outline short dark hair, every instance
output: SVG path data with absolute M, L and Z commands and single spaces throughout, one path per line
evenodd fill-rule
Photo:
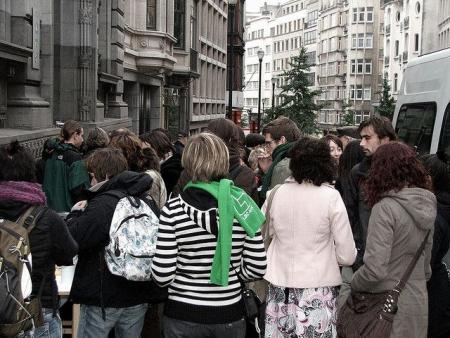
M 445 192 L 450 193 L 450 165 L 448 162 L 448 157 L 444 151 L 438 151 L 437 154 L 431 154 L 423 155 L 421 158 L 422 163 L 424 164 L 425 168 L 432 179 L 433 189 L 436 192 Z
M 295 122 L 288 118 L 283 116 L 281 116 L 274 120 L 273 120 L 263 127 L 262 132 L 263 135 L 270 133 L 271 137 L 275 140 L 279 141 L 283 135 L 286 138 L 287 142 L 293 142 L 297 140 L 301 137 L 301 133 L 298 127 Z
M 263 135 L 255 133 L 251 133 L 247 135 L 246 134 L 245 145 L 250 148 L 251 148 L 255 147 L 259 145 L 263 145 L 265 143 L 265 139 Z
M 86 161 L 86 165 L 88 172 L 93 173 L 98 182 L 103 181 L 107 178 L 109 179 L 122 172 L 128 169 L 127 161 L 120 149 L 110 148 L 101 148 L 96 150 L 88 157 Z
M 316 139 L 311 137 L 303 137 L 295 143 L 288 153 L 288 157 L 291 158 L 289 167 L 295 180 L 299 183 L 306 182 L 310 182 L 317 186 L 319 186 L 324 183 L 330 183 L 334 180 L 335 164 L 330 154 L 329 146 L 325 141 Z
M 61 138 L 66 141 L 68 141 L 72 136 L 74 133 L 80 134 L 82 130 L 82 126 L 81 125 L 78 121 L 73 120 L 70 120 L 66 121 L 61 129 Z
M 379 139 L 384 139 L 382 138 L 388 137 L 391 142 L 397 140 L 397 137 L 391 121 L 385 117 L 374 116 L 370 118 L 361 122 L 358 128 L 358 133 L 361 133 L 362 129 L 372 126 L 373 130 L 377 135 Z
M 427 173 L 423 165 L 418 159 L 415 151 L 409 146 L 400 142 L 390 142 L 379 147 L 372 157 L 371 166 L 369 171 L 368 178 L 363 181 L 363 189 L 367 204 L 372 207 L 383 198 L 384 194 L 390 191 L 399 191 L 408 186 L 426 189 L 430 189 L 430 183 L 427 177 Z
M 9 144 L 0 148 L 0 181 L 19 181 L 36 182 L 36 172 L 35 161 L 30 151 L 29 151 L 21 145 L 16 139 Z

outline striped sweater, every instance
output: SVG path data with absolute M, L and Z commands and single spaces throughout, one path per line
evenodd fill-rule
M 236 221 L 233 225 L 231 261 L 228 287 L 215 285 L 209 283 L 211 268 L 217 242 L 218 227 L 217 202 L 212 196 L 202 190 L 191 188 L 168 202 L 161 212 L 158 232 L 157 247 L 152 267 L 153 278 L 161 286 L 169 285 L 169 299 L 165 307 L 165 315 L 176 319 L 208 324 L 227 323 L 241 319 L 243 315 L 243 306 L 241 300 L 241 286 L 236 274 L 239 273 L 243 280 L 261 279 L 264 275 L 266 268 L 266 256 L 260 231 L 254 238 L 250 238 L 242 227 Z

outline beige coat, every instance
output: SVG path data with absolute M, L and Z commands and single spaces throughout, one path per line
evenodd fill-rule
M 364 265 L 355 273 L 351 284 L 352 290 L 363 292 L 380 292 L 392 289 L 402 276 L 417 250 L 425 237 L 428 230 L 432 232 L 423 253 L 418 262 L 399 299 L 399 308 L 395 318 L 391 337 L 400 338 L 425 338 L 427 334 L 428 312 L 428 300 L 426 282 L 431 276 L 430 262 L 435 218 L 436 214 L 436 198 L 430 191 L 418 188 L 406 188 L 398 192 L 391 192 L 373 207 L 368 227 L 367 243 L 364 258 Z
M 267 253 L 267 271 L 264 278 L 274 285 L 282 287 L 301 288 L 307 288 L 337 286 L 342 282 L 338 265 L 352 265 L 356 256 L 355 245 L 345 206 L 338 191 L 331 186 L 325 184 L 318 186 L 308 183 L 298 184 L 291 176 L 276 192 L 271 209 L 271 221 L 269 231 L 273 238 Z M 263 211 L 268 206 L 264 204 Z

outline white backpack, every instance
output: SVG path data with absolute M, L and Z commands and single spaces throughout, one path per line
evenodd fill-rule
M 158 210 L 154 202 L 150 197 L 146 197 L 147 201 L 136 197 L 126 195 L 117 191 L 108 192 L 108 194 L 120 198 L 116 206 L 109 231 L 110 240 L 109 244 L 105 247 L 105 260 L 109 270 L 112 274 L 120 276 L 132 281 L 151 281 L 151 264 L 156 251 L 157 232 L 159 223 Z

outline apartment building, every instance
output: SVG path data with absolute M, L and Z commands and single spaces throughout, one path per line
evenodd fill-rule
M 396 98 L 398 94 L 404 71 L 408 62 L 421 54 L 422 47 L 423 17 L 423 0 L 399 0 L 395 1 L 391 0 L 383 0 L 382 5 L 384 12 L 384 75 L 388 80 L 391 87 L 391 93 Z
M 259 16 L 255 16 L 246 23 L 245 36 L 246 53 L 244 59 L 244 86 L 243 90 L 244 98 L 244 110 L 250 114 L 256 114 L 258 108 L 259 86 L 259 66 L 258 50 L 264 51 L 264 56 L 261 65 L 262 80 L 261 95 L 261 109 L 272 107 L 271 95 L 272 59 L 273 53 L 269 24 L 278 10 L 278 7 L 272 7 L 266 6 Z
M 410 0 L 415 11 L 423 12 L 423 32 L 421 41 L 422 53 L 428 53 L 450 47 L 450 0 L 415 0 L 417 1 Z
M 318 71 L 318 86 L 322 91 L 319 101 L 324 107 L 317 118 L 319 123 L 325 130 L 341 123 L 341 120 L 347 108 L 355 112 L 355 125 L 370 116 L 374 111 L 379 99 L 378 93 L 381 85 L 383 62 L 383 19 L 380 13 L 380 2 L 376 0 L 321 0 L 319 20 L 319 34 L 317 67 Z
M 280 92 L 285 80 L 282 75 L 288 68 L 292 57 L 298 55 L 301 48 L 306 47 L 312 66 L 315 62 L 317 45 L 317 24 L 319 4 L 319 0 L 288 0 L 277 6 L 268 6 L 262 7 L 259 16 L 251 15 L 252 19 L 247 22 L 246 31 L 246 47 L 245 64 L 246 68 L 244 97 L 245 101 L 245 107 L 248 111 L 256 112 L 258 105 L 259 73 L 259 60 L 257 54 L 258 49 L 264 50 L 264 57 L 262 62 L 261 95 L 261 110 L 266 109 L 281 103 Z M 310 71 L 311 86 L 315 86 L 315 67 L 313 66 Z M 276 98 L 272 103 L 272 96 Z

